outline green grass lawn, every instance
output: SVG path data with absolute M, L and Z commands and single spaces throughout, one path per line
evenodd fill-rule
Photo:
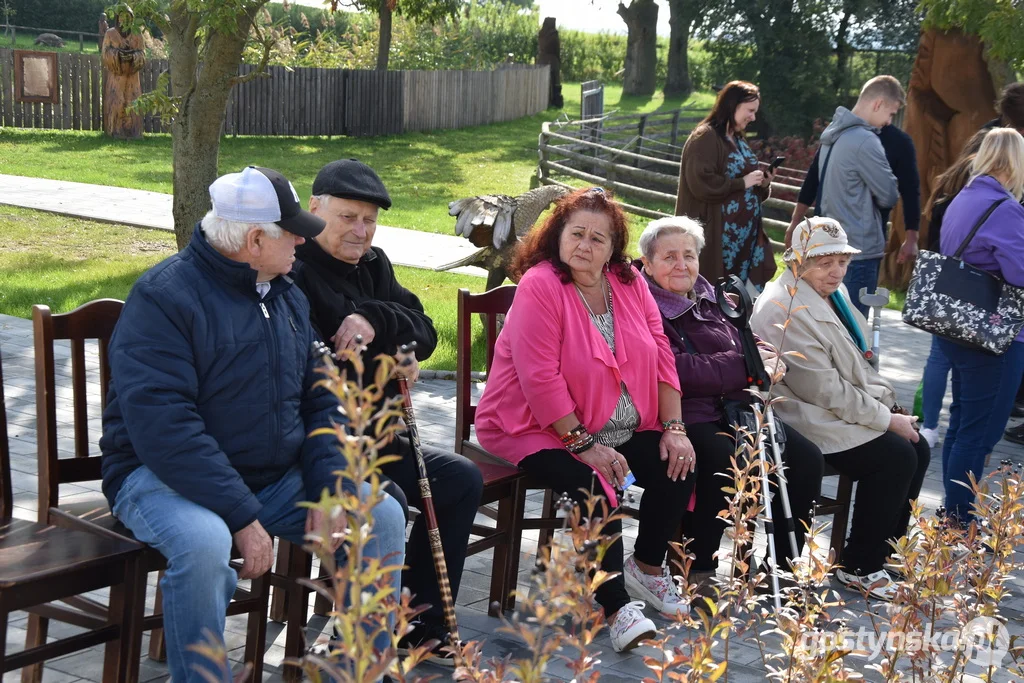
M 446 209 L 450 200 L 485 193 L 517 194 L 527 190 L 537 162 L 537 138 L 543 122 L 555 119 L 563 111 L 573 119 L 579 116 L 580 85 L 566 84 L 563 90 L 567 102 L 563 110 L 551 110 L 511 122 L 463 129 L 367 138 L 283 137 L 224 137 L 220 149 L 219 166 L 221 173 L 236 171 L 248 164 L 266 165 L 282 172 L 293 184 L 305 203 L 315 174 L 328 161 L 353 156 L 373 166 L 381 174 L 395 203 L 391 210 L 382 214 L 381 224 L 449 235 L 455 226 Z M 100 132 L 54 131 L 0 128 L 0 173 L 110 185 L 170 193 L 172 189 L 171 143 L 169 135 L 148 134 L 141 141 L 121 142 L 105 138 Z M 606 87 L 606 110 L 639 113 L 681 106 L 679 101 L 665 101 L 660 93 L 650 98 L 621 98 L 621 86 Z M 699 93 L 685 102 L 689 105 L 706 106 L 710 95 Z
M 46 304 L 55 312 L 66 312 L 90 300 L 109 297 L 123 300 L 138 277 L 146 270 L 175 251 L 173 234 L 161 231 L 100 223 L 0 205 L 0 235 L 4 236 L 0 249 L 0 313 L 29 318 L 33 304 Z M 427 369 L 455 370 L 457 338 L 457 291 L 460 287 L 481 292 L 486 281 L 482 278 L 400 267 L 396 268 L 400 282 L 420 298 L 438 330 L 439 342 L 436 351 L 424 365 Z M 475 318 L 474 326 L 478 335 L 481 323 Z M 482 346 L 476 350 L 482 360 Z
M 99 53 L 98 42 L 94 36 L 84 36 L 82 48 L 80 51 L 78 36 L 65 33 L 58 34 L 64 41 L 64 47 L 51 47 L 44 45 L 35 45 L 34 42 L 38 34 L 34 32 L 16 31 L 15 42 L 12 46 L 9 37 L 0 35 L 0 47 L 16 49 L 41 51 Z

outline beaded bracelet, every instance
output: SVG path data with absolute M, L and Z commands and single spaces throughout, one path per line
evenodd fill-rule
M 578 425 L 560 437 L 563 445 L 568 446 L 569 444 L 583 436 L 588 434 L 586 427 L 582 424 L 578 424 Z
M 664 431 L 675 431 L 680 433 L 684 436 L 686 436 L 687 432 L 685 424 L 681 419 L 670 419 L 662 422 L 662 427 Z
M 574 455 L 579 455 L 595 446 L 596 444 L 596 440 L 594 436 L 588 433 L 581 439 L 575 442 L 571 446 L 567 446 L 567 450 Z

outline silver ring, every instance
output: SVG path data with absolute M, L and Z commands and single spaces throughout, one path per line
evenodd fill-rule
M 612 466 L 618 467 L 619 465 L 619 463 L 617 459 L 614 459 L 612 462 Z

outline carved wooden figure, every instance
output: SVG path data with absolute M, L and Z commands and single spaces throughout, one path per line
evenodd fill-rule
M 145 63 L 143 39 L 141 35 L 123 31 L 119 22 L 115 21 L 114 26 L 108 29 L 104 35 L 102 50 L 102 59 L 105 70 L 105 77 L 103 104 L 104 108 L 104 132 L 117 139 L 137 139 L 142 137 L 142 117 L 137 113 L 128 111 L 127 107 L 141 96 L 140 72 Z
M 946 32 L 929 29 L 922 34 L 909 85 L 904 128 L 914 141 L 920 178 L 921 202 L 923 207 L 931 194 L 935 178 L 949 167 L 958 157 L 965 143 L 987 122 L 997 117 L 995 106 L 997 94 L 1005 84 L 998 65 L 991 65 L 986 59 L 983 46 L 977 38 L 954 31 Z M 902 210 L 899 205 L 892 213 L 892 225 L 882 266 L 881 283 L 887 286 L 905 288 L 914 264 L 897 264 L 897 256 L 905 236 Z M 923 216 L 920 227 L 920 246 L 927 245 L 927 219 Z

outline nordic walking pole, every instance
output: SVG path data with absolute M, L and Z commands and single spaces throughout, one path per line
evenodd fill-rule
M 767 466 L 766 441 L 771 445 L 779 491 L 782 498 L 784 520 L 793 559 L 799 556 L 795 532 L 795 527 L 774 419 L 774 412 L 770 405 L 762 403 L 764 424 L 760 425 L 757 436 L 758 454 L 760 462 L 761 493 L 764 510 L 764 525 L 770 557 L 772 562 L 771 578 L 774 602 L 777 610 L 781 609 L 781 599 L 777 572 L 779 567 L 778 554 L 775 544 L 773 515 L 771 505 L 773 495 L 770 489 Z M 750 388 L 764 391 L 770 387 L 771 379 L 766 371 L 749 324 L 752 304 L 749 294 L 738 276 L 733 275 L 720 280 L 716 286 L 716 297 L 723 314 L 739 331 Z M 729 293 L 736 297 L 735 302 L 728 297 Z M 769 435 L 765 439 L 766 429 Z
M 427 471 L 423 455 L 408 382 L 404 374 L 398 373 L 398 383 L 402 394 L 404 419 L 409 432 L 418 471 L 420 493 L 434 565 L 439 585 L 445 622 L 449 630 L 449 645 L 453 651 L 457 664 L 462 665 L 461 640 L 459 635 L 454 603 L 436 515 Z M 399 348 L 401 354 L 413 353 L 417 345 L 414 341 Z M 411 360 L 407 359 L 399 364 L 403 366 L 411 364 Z

